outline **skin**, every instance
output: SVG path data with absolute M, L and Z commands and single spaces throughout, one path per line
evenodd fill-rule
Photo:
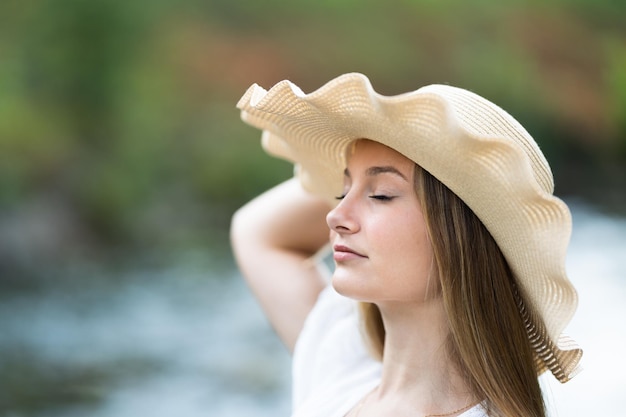
M 305 319 L 328 280 L 323 271 L 311 259 L 328 241 L 328 229 L 324 219 L 330 208 L 327 203 L 305 192 L 296 179 L 291 179 L 269 190 L 251 201 L 236 212 L 231 222 L 231 243 L 239 268 L 270 322 L 287 348 L 292 351 Z
M 432 252 L 419 202 L 413 187 L 414 163 L 395 151 L 375 142 L 360 139 L 349 159 L 345 177 L 344 193 L 339 204 L 332 210 L 320 200 L 305 193 L 296 182 L 290 180 L 267 192 L 239 210 L 233 219 L 231 236 L 236 257 L 243 273 L 280 337 L 291 350 L 306 318 L 324 284 L 323 274 L 310 259 L 328 240 L 328 228 L 336 266 L 331 282 L 337 291 L 348 297 L 377 304 L 381 311 L 386 332 L 381 384 L 348 415 L 358 413 L 359 417 L 374 416 L 411 416 L 447 413 L 470 404 L 473 400 L 462 379 L 447 359 L 444 346 L 448 333 L 447 320 L 432 272 Z M 329 227 L 324 227 L 324 216 Z
M 350 159 L 344 178 L 344 192 L 340 202 L 327 216 L 336 267 L 333 277 L 333 285 L 338 292 L 348 297 L 377 304 L 412 303 L 426 300 L 433 255 L 420 205 L 413 187 L 414 163 L 391 149 L 372 141 L 359 141 Z
M 377 304 L 381 312 L 387 333 L 383 361 L 383 376 L 380 386 L 366 397 L 358 413 L 362 416 L 437 414 L 460 408 L 472 401 L 461 379 L 449 363 L 444 353 L 444 343 L 448 332 L 443 304 L 431 272 L 433 254 L 420 204 L 415 192 L 413 182 L 414 163 L 397 152 L 376 142 L 362 140 L 358 142 L 346 169 L 344 194 L 339 205 L 328 214 L 327 219 L 330 228 L 336 266 L 332 282 L 337 291 L 348 297 Z

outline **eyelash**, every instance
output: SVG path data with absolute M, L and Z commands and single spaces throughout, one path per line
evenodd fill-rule
M 394 197 L 389 196 L 385 195 L 370 195 L 369 198 L 381 201 L 389 201 L 393 200 Z M 346 196 L 346 194 L 341 195 L 334 198 L 337 200 L 343 200 Z
M 391 201 L 394 197 L 389 196 L 385 195 L 373 195 L 368 197 L 374 199 L 381 201 Z

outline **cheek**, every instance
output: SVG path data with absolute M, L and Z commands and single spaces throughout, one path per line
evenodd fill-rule
M 428 238 L 425 225 L 420 213 L 415 213 L 411 212 L 403 216 L 398 216 L 393 223 L 390 222 L 388 227 L 385 232 L 389 237 L 388 240 L 393 250 L 413 258 L 428 254 L 432 254 L 432 247 Z
M 412 214 L 405 216 L 400 216 L 393 222 L 388 222 L 386 226 L 376 238 L 384 254 L 386 267 L 394 278 L 408 283 L 423 282 L 427 281 L 431 272 L 433 257 L 432 247 L 426 233 L 425 226 L 419 215 Z

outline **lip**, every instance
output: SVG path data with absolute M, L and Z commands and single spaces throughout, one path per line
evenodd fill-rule
M 341 245 L 333 245 L 333 259 L 337 262 L 342 262 L 357 259 L 361 259 L 368 257 L 354 250 L 347 246 Z

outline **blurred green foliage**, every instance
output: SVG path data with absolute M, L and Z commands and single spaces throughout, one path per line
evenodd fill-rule
M 560 194 L 581 194 L 593 200 L 608 194 L 621 201 L 626 175 L 626 3 L 618 0 L 585 0 L 525 1 L 399 0 L 394 2 L 342 0 L 305 1 L 159 0 L 5 0 L 0 3 L 0 215 L 22 210 L 27 204 L 44 204 L 50 197 L 68 209 L 81 232 L 81 241 L 114 246 L 188 245 L 218 239 L 223 246 L 230 212 L 254 195 L 291 174 L 291 166 L 263 155 L 258 143 L 260 133 L 242 124 L 234 103 L 253 81 L 267 87 L 287 77 L 309 92 L 344 71 L 365 72 L 381 94 L 397 94 L 433 82 L 454 84 L 479 92 L 513 113 L 540 143 L 553 165 Z

